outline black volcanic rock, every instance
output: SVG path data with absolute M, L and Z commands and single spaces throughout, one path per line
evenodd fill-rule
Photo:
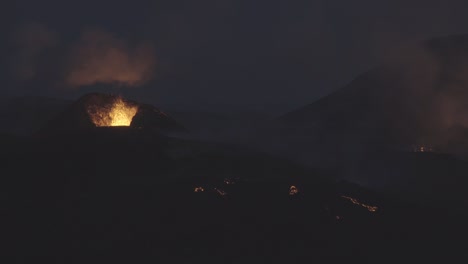
M 60 99 L 36 96 L 24 96 L 20 97 L 16 97 L 5 99 L 0 102 L 0 131 L 17 135 L 28 136 L 33 134 L 39 130 L 44 126 L 44 124 L 56 117 L 60 113 L 64 111 L 72 102 L 72 101 Z
M 96 128 L 96 126 L 91 119 L 90 114 L 99 110 L 100 109 L 109 109 L 119 97 L 115 95 L 96 93 L 91 93 L 83 96 L 72 104 L 56 118 L 47 124 L 41 132 L 45 133 L 48 131 L 68 131 L 73 130 L 77 131 L 82 130 L 87 130 Z M 131 106 L 137 106 L 138 110 L 136 114 L 133 118 L 130 127 L 150 129 L 167 132 L 178 131 L 185 131 L 185 129 L 170 117 L 155 107 L 147 104 L 140 104 L 137 102 L 125 99 L 122 98 L 122 101 Z
M 77 130 L 90 129 L 95 127 L 86 109 L 88 103 L 94 103 L 101 96 L 97 94 L 89 94 L 82 97 L 73 103 L 54 119 L 49 122 L 43 130 Z M 105 98 L 108 96 L 103 96 L 100 98 Z
M 185 128 L 183 127 L 165 113 L 161 111 L 157 108 L 151 105 L 147 104 L 143 104 L 139 106 L 137 114 L 133 118 L 131 124 L 132 127 L 152 128 L 169 131 L 185 131 Z

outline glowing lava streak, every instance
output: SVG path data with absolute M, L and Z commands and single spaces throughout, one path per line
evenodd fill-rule
M 345 196 L 341 196 L 341 197 L 350 201 L 354 204 L 361 206 L 365 208 L 369 211 L 372 212 L 376 212 L 378 208 L 377 206 L 373 206 L 365 204 L 360 202 L 356 199 L 351 197 Z
M 130 126 L 133 118 L 136 114 L 138 110 L 138 106 L 131 105 L 125 102 L 119 96 L 115 101 L 110 108 L 101 107 L 99 108 L 95 107 L 87 109 L 93 123 L 98 127 L 121 126 Z

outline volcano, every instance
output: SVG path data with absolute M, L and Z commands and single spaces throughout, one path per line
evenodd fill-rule
M 114 95 L 110 94 L 91 93 L 83 96 L 73 103 L 59 115 L 48 123 L 42 131 L 77 131 L 95 129 L 101 127 L 124 127 L 155 130 L 163 132 L 180 132 L 185 131 L 185 128 L 159 109 L 149 104 L 143 104 Z
M 452 153 L 458 152 L 466 140 L 458 135 L 465 135 L 468 127 L 468 74 L 468 35 L 462 35 L 432 39 L 401 50 L 398 55 L 379 66 L 359 76 L 343 88 L 311 104 L 286 114 L 277 120 L 278 129 L 291 140 L 296 140 L 303 144 L 308 142 L 316 148 L 320 146 L 323 151 L 331 150 L 340 152 L 345 151 L 351 146 L 366 149 L 378 149 L 385 148 L 410 150 L 416 146 Z
M 336 169 L 343 178 L 382 191 L 396 193 L 409 199 L 427 204 L 432 199 L 446 204 L 460 202 L 466 205 L 468 198 L 464 190 L 468 184 L 465 175 L 467 170 L 468 128 L 468 55 L 468 36 L 452 36 L 432 39 L 400 51 L 398 55 L 378 67 L 360 75 L 346 86 L 327 96 L 313 103 L 286 114 L 277 119 L 273 128 L 269 127 L 268 131 L 276 131 L 265 145 L 281 142 L 274 150 L 291 156 L 310 166 L 322 166 Z

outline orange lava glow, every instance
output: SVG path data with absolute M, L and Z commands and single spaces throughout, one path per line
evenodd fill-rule
M 372 212 L 376 212 L 378 208 L 377 206 L 371 206 L 360 202 L 356 199 L 351 197 L 345 196 L 341 196 L 341 197 L 350 201 L 354 204 L 361 206 L 365 208 L 369 211 Z
M 421 145 L 422 146 L 414 146 L 413 148 L 413 152 L 418 152 L 422 153 L 427 152 L 433 152 L 433 148 L 429 146 L 425 146 Z
M 228 194 L 226 192 L 220 189 L 216 188 L 213 189 L 221 196 L 225 196 Z
M 290 185 L 289 194 L 289 195 L 294 196 L 292 195 L 296 195 L 300 192 L 299 191 L 296 186 L 292 185 L 291 187 Z
M 88 113 L 93 123 L 98 127 L 123 126 L 130 126 L 133 118 L 136 114 L 138 110 L 138 106 L 132 105 L 125 102 L 122 98 L 118 97 L 115 101 L 110 108 L 102 107 L 96 107 L 88 108 Z
M 202 187 L 195 187 L 194 192 L 204 192 L 204 188 Z

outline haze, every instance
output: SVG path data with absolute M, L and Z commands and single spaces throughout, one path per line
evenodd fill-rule
M 384 60 L 402 45 L 429 38 L 467 32 L 468 20 L 465 13 L 468 3 L 460 0 L 440 1 L 372 1 L 368 0 L 352 1 L 238 1 L 230 0 L 174 1 L 134 1 L 130 4 L 126 1 L 39 1 L 25 0 L 15 1 L 6 23 L 7 31 L 3 48 L 2 74 L 7 80 L 7 85 L 2 85 L 2 95 L 40 95 L 75 98 L 87 91 L 97 90 L 87 86 L 99 83 L 111 83 L 100 90 L 118 93 L 161 106 L 174 106 L 179 109 L 219 109 L 250 110 L 281 113 L 311 102 L 350 82 L 354 77 Z M 79 68 L 84 64 L 93 66 L 94 77 Z M 94 62 L 87 62 L 83 52 L 94 57 Z M 102 55 L 95 59 L 96 52 Z

